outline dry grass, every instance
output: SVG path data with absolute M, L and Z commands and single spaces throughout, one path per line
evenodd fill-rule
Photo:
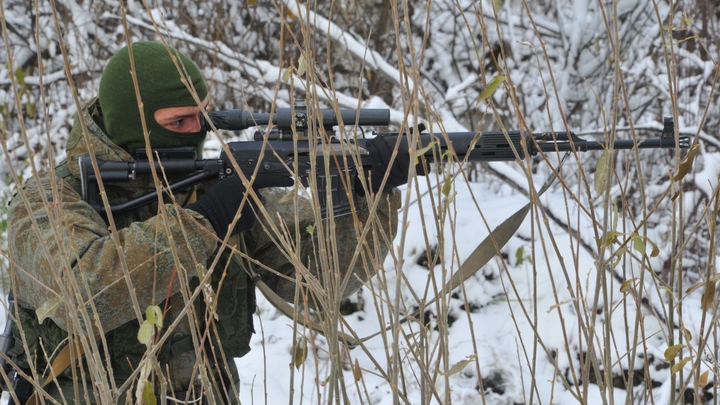
M 558 153 L 514 162 L 477 165 L 437 160 L 429 177 L 413 176 L 402 196 L 399 231 L 388 259 L 375 258 L 376 246 L 358 245 L 351 264 L 339 262 L 333 220 L 314 228 L 320 242 L 312 250 L 316 269 L 308 268 L 296 244 L 304 230 L 291 218 L 267 230 L 278 242 L 278 251 L 295 264 L 298 286 L 295 307 L 317 300 L 324 337 L 302 327 L 302 317 L 313 318 L 313 311 L 297 312 L 286 338 L 293 336 L 292 352 L 283 361 L 299 364 L 288 372 L 288 403 L 362 403 L 496 403 L 701 403 L 718 397 L 714 383 L 718 365 L 716 266 L 717 171 L 712 165 L 718 145 L 711 134 L 718 128 L 716 38 L 709 37 L 718 18 L 706 12 L 698 22 L 686 17 L 692 10 L 655 2 L 626 11 L 617 3 L 588 4 L 587 21 L 573 21 L 574 12 L 541 2 L 363 2 L 284 4 L 166 2 L 150 5 L 133 2 L 127 14 L 114 4 L 0 2 L 6 58 L 16 69 L 2 83 L 2 174 L 23 201 L 27 198 L 17 185 L 50 169 L 61 156 L 72 114 L 95 93 L 102 66 L 121 41 L 160 38 L 188 53 L 208 74 L 214 109 L 245 108 L 258 112 L 289 106 L 295 98 L 305 98 L 315 108 L 355 109 L 367 98 L 391 107 L 393 126 L 406 131 L 426 120 L 438 136 L 463 128 L 553 130 L 596 129 L 605 140 L 646 138 L 650 122 L 670 114 L 704 146 L 689 174 L 680 176 L 686 152 L 639 151 L 570 155 L 548 197 L 538 198 L 538 184 L 557 167 Z M 486 197 L 469 192 L 473 213 L 453 199 L 468 180 L 481 181 L 500 198 L 523 194 L 533 203 L 528 222 L 502 252 L 508 259 L 493 260 L 481 273 L 503 292 L 481 303 L 508 314 L 515 330 L 514 357 L 488 346 L 481 322 L 488 310 L 474 310 L 479 282 L 452 292 L 442 288 L 470 253 L 458 248 L 467 217 L 480 218 L 480 235 L 498 223 Z M 85 290 L 85 279 L 76 279 L 59 296 L 63 305 L 73 310 L 72 329 L 86 353 L 85 375 L 97 397 L 110 404 L 120 391 L 138 389 L 134 381 L 118 387 L 104 371 L 105 341 L 90 339 L 93 314 L 78 298 Z M 356 331 L 342 314 L 343 290 L 349 279 L 338 271 L 358 262 L 376 277 L 363 288 L 365 327 Z M 153 356 L 176 326 L 167 324 L 147 346 L 145 361 L 133 376 L 164 386 Z M 391 240 L 375 216 L 354 223 L 360 239 Z M 431 270 L 422 282 L 409 278 L 423 249 Z M 1 266 L 12 275 L 14 268 L 0 221 Z M 379 334 L 350 352 L 340 333 L 357 337 Z M 507 78 L 491 97 L 476 101 L 495 76 Z M 463 397 L 449 388 L 471 379 L 475 396 Z M 434 318 L 429 322 L 398 322 L 416 309 Z M 262 327 L 271 319 L 266 301 L 255 340 L 267 341 Z M 183 284 L 184 299 L 213 296 Z M 583 32 L 573 27 L 597 27 L 594 40 L 579 41 Z M 54 237 L 61 242 L 64 234 L 58 211 Z M 71 267 L 70 251 L 54 271 Z M 143 320 L 146 309 L 135 303 L 136 317 Z M 253 390 L 270 390 L 265 382 L 255 381 Z M 195 343 L 207 338 L 208 331 L 196 331 Z M 378 397 L 377 386 L 390 387 L 388 395 Z M 217 134 L 213 145 L 227 141 L 227 134 Z M 495 378 L 499 374 L 506 383 L 501 393 Z M 275 223 L 273 213 L 262 209 L 260 214 Z M 31 370 L 36 382 L 47 370 Z M 22 26 L 20 18 L 32 16 L 30 27 Z M 119 254 L 123 251 L 117 232 L 113 232 Z M 212 384 L 206 372 L 199 373 L 205 384 Z M 313 168 L 332 163 L 318 158 Z M 458 346 L 471 351 L 458 358 Z M 457 328 L 468 331 L 469 336 L 457 336 Z M 654 62 L 645 72 L 635 67 Z M 438 187 L 453 178 L 452 188 Z M 455 16 L 444 25 L 445 12 Z M 295 75 L 283 79 L 290 66 Z M 216 263 L 200 263 L 212 271 Z M 455 76 L 475 79 L 460 83 Z

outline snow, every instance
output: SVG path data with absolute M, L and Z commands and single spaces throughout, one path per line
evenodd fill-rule
M 681 134 L 698 135 L 702 149 L 683 185 L 669 181 L 683 157 L 667 151 L 618 152 L 608 201 L 593 189 L 600 153 L 588 153 L 566 161 L 561 178 L 533 206 L 530 214 L 502 251 L 457 290 L 443 296 L 438 290 L 492 230 L 523 206 L 557 164 L 555 155 L 523 162 L 496 162 L 464 167 L 471 182 L 458 175 L 448 197 L 441 193 L 442 175 L 411 186 L 400 215 L 404 221 L 394 242 L 395 259 L 390 254 L 379 275 L 350 300 L 365 306 L 345 318 L 360 337 L 380 333 L 360 347 L 342 353 L 348 365 L 342 376 L 350 403 L 396 404 L 398 394 L 411 403 L 502 404 L 669 403 L 671 381 L 681 384 L 679 373 L 672 376 L 663 352 L 672 344 L 688 344 L 682 355 L 692 357 L 682 376 L 694 388 L 693 364 L 700 374 L 717 366 L 716 312 L 701 310 L 706 278 L 717 273 L 717 246 L 710 244 L 713 207 L 720 171 L 720 104 L 716 86 L 718 38 L 691 39 L 680 28 L 703 29 L 701 18 L 682 20 L 695 12 L 661 1 L 621 0 L 616 3 L 566 0 L 527 2 L 504 0 L 496 16 L 491 1 L 408 1 L 409 10 L 399 7 L 398 33 L 380 24 L 390 11 L 382 2 L 341 2 L 332 9 L 321 2 L 312 7 L 290 0 L 275 4 L 232 1 L 218 3 L 177 0 L 171 8 L 157 2 L 127 2 L 127 22 L 134 40 L 158 38 L 155 26 L 168 41 L 197 59 L 212 88 L 214 109 L 244 108 L 259 112 L 291 106 L 291 99 L 313 92 L 321 105 L 342 108 L 388 108 L 393 129 L 423 121 L 435 132 L 509 129 L 572 130 L 581 136 L 602 135 L 616 129 L 622 138 L 656 136 L 664 116 L 674 116 Z M 3 3 L 10 47 L 0 57 L 0 105 L 3 130 L 0 151 L 0 225 L 5 220 L 4 204 L 16 187 L 11 172 L 23 179 L 31 177 L 30 161 L 42 168 L 64 158 L 64 145 L 76 106 L 65 73 L 50 4 L 10 0 Z M 310 355 L 300 369 L 292 367 L 293 324 L 260 295 L 251 353 L 236 361 L 241 372 L 240 393 L 243 403 L 319 403 L 329 395 L 331 362 L 325 337 L 300 329 L 310 340 Z M 95 3 L 64 0 L 62 28 L 75 88 L 84 102 L 95 95 L 103 62 L 126 42 L 118 2 Z M 619 376 L 632 367 L 639 385 L 630 390 L 597 385 L 597 375 L 580 374 L 590 341 L 601 367 Z M 296 65 L 300 54 L 311 55 L 318 78 L 336 71 L 335 91 L 296 76 L 288 83 L 280 80 L 292 60 Z M 439 295 L 441 300 L 426 307 L 432 314 L 429 327 L 414 320 L 404 324 L 398 337 L 383 328 L 390 314 L 407 312 Z M 38 111 L 21 127 L 10 76 L 25 65 L 22 104 L 35 103 Z M 629 250 L 613 269 L 612 260 L 620 245 L 600 246 L 603 234 L 612 229 Z M 634 231 L 658 245 L 658 257 L 641 256 L 632 240 Z M 502 73 L 508 79 L 487 101 L 476 102 L 485 85 Z M 205 145 L 205 158 L 217 157 L 221 149 L 220 136 L 211 135 Z M 501 43 L 507 54 L 498 71 L 491 63 L 490 50 Z M 0 227 L 0 272 L 8 269 L 6 233 Z M 427 250 L 437 249 L 440 260 L 432 270 L 422 265 Z M 248 140 L 253 130 L 221 135 L 224 141 Z M 313 31 L 308 37 L 294 37 L 300 25 Z M 672 45 L 664 24 L 676 23 Z M 362 379 L 356 382 L 352 365 L 358 363 Z M 403 369 L 399 388 L 390 382 Z M 433 215 L 433 209 L 445 213 L 442 222 Z M 432 383 L 423 378 L 423 370 L 431 374 Z M 622 208 L 615 220 L 612 206 Z
M 566 369 L 573 354 L 564 352 L 565 347 L 577 348 L 576 335 L 581 332 L 572 317 L 578 298 L 572 296 L 561 268 L 567 265 L 576 279 L 586 297 L 594 290 L 593 283 L 597 273 L 591 256 L 582 252 L 574 258 L 572 239 L 561 229 L 551 227 L 558 251 L 536 251 L 533 260 L 539 266 L 534 270 L 528 257 L 519 265 L 514 254 L 522 247 L 528 255 L 532 246 L 526 239 L 533 233 L 529 216 L 517 234 L 502 251 L 509 253 L 509 263 L 505 263 L 498 257 L 466 282 L 459 299 L 443 297 L 444 304 L 456 319 L 448 329 L 445 343 L 449 348 L 448 365 L 478 356 L 460 372 L 449 377 L 453 403 L 479 403 L 482 398 L 477 389 L 477 365 L 485 378 L 492 376 L 502 382 L 503 392 L 488 394 L 500 403 L 524 403 L 530 394 L 532 378 L 537 382 L 536 403 L 573 403 L 572 396 L 560 385 L 558 373 Z M 262 321 L 262 336 L 256 336 L 250 355 L 236 361 L 241 371 L 241 398 L 244 403 L 263 403 L 267 391 L 267 403 L 283 402 L 292 394 L 288 385 L 278 385 L 277 381 L 289 381 L 291 365 L 291 321 L 277 314 L 272 306 L 261 297 L 257 322 Z M 528 202 L 521 196 L 498 198 L 485 184 L 471 183 L 456 186 L 453 210 L 459 214 L 453 230 L 446 226 L 445 237 L 453 235 L 448 242 L 447 260 L 456 253 L 461 263 L 488 234 L 488 227 L 493 228 Z M 425 247 L 425 237 L 433 241 L 437 234 L 431 227 L 425 235 L 420 227 L 422 214 L 429 223 L 434 223 L 432 216 L 420 212 L 416 203 L 408 208 L 408 225 L 404 248 L 407 253 L 403 270 L 408 282 L 400 282 L 403 299 L 409 306 L 414 295 L 423 297 L 423 291 L 431 291 L 426 300 L 436 295 L 431 285 L 432 277 L 439 285 L 446 281 L 439 266 L 431 272 L 416 263 L 417 256 Z M 350 352 L 348 362 L 370 371 L 363 373 L 365 386 L 378 388 L 370 395 L 380 404 L 391 403 L 387 381 L 372 374 L 379 372 L 369 359 L 385 360 L 389 346 L 378 336 L 365 343 L 365 350 L 358 348 Z M 375 314 L 391 310 L 370 307 L 379 300 L 366 288 L 361 291 L 366 308 L 349 316 L 348 323 L 361 337 L 382 330 L 382 323 Z M 304 374 L 309 375 L 322 374 L 328 366 L 321 353 L 326 344 L 316 335 L 320 352 L 316 359 L 306 361 Z M 296 377 L 294 396 L 296 403 L 312 403 L 317 393 L 307 390 L 301 394 L 302 379 Z M 385 265 L 386 291 L 394 291 L 398 282 L 391 259 Z M 627 326 L 621 317 L 613 317 L 614 340 L 624 341 L 623 332 Z M 420 324 L 411 322 L 403 326 L 403 334 L 410 335 L 417 332 Z M 460 310 L 464 297 L 479 309 L 471 312 Z M 419 387 L 408 390 L 411 404 L 419 400 Z M 658 333 L 659 325 L 648 322 L 644 331 L 650 334 Z M 549 351 L 558 351 L 558 369 L 551 362 Z M 418 367 L 411 358 L 403 365 L 406 369 Z M 427 344 L 436 344 L 440 337 L 436 331 Z M 352 371 L 345 371 L 345 381 L 353 381 Z M 533 358 L 537 358 L 534 373 L 530 373 Z M 349 386 L 350 398 L 359 393 Z M 423 205 L 431 204 L 429 197 L 424 196 Z M 274 377 L 264 380 L 265 370 Z M 613 294 L 618 295 L 619 285 L 615 284 Z M 631 305 L 627 310 L 632 314 L 635 310 Z M 263 381 L 270 386 L 264 392 Z M 619 401 L 623 395 L 616 391 Z M 399 345 L 407 350 L 407 343 Z

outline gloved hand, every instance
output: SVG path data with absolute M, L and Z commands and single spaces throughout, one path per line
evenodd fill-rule
M 372 166 L 369 177 L 369 185 L 373 193 L 377 193 L 394 188 L 407 183 L 408 176 L 411 159 L 408 149 L 407 142 L 403 140 L 398 147 L 398 153 L 390 167 L 390 160 L 397 141 L 396 137 L 390 137 L 378 136 L 366 142 L 366 148 L 368 151 Z M 416 166 L 416 171 L 418 175 L 426 175 L 426 168 L 419 162 Z M 365 194 L 359 179 L 356 182 L 356 192 L 361 195 Z M 380 188 L 386 172 L 389 172 L 384 188 Z
M 185 207 L 203 215 L 211 224 L 218 237 L 224 238 L 239 208 L 246 189 L 240 178 L 237 174 L 219 181 L 207 190 L 205 194 L 196 202 Z M 251 204 L 253 199 L 249 198 L 242 208 L 242 213 L 231 233 L 233 235 L 249 230 L 257 221 Z M 258 175 L 253 184 L 254 189 L 273 187 L 288 187 L 294 184 L 293 180 L 288 176 L 276 175 Z

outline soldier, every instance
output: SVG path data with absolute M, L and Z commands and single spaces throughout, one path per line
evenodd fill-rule
M 91 403 L 124 402 L 126 393 L 109 391 L 108 386 L 118 388 L 133 374 L 147 350 L 137 339 L 141 311 L 150 305 L 159 305 L 166 310 L 163 333 L 168 336 L 156 354 L 155 387 L 166 380 L 168 395 L 184 401 L 213 398 L 215 403 L 238 403 L 238 377 L 233 359 L 249 352 L 255 306 L 255 290 L 248 266 L 284 299 L 292 302 L 295 294 L 295 266 L 274 240 L 267 219 L 256 216 L 256 207 L 243 201 L 246 190 L 237 175 L 189 192 L 175 194 L 172 202 L 166 197 L 163 205 L 151 204 L 109 217 L 98 213 L 82 199 L 78 157 L 91 155 L 107 161 L 133 161 L 137 149 L 146 147 L 146 132 L 152 149 L 192 145 L 200 154 L 206 135 L 201 126 L 202 109 L 207 105 L 207 86 L 199 68 L 179 51 L 156 42 L 137 42 L 131 48 L 142 107 L 140 110 L 127 46 L 110 59 L 101 77 L 99 94 L 77 115 L 66 146 L 67 158 L 55 168 L 54 177 L 44 174 L 28 180 L 9 205 L 8 220 L 11 276 L 21 322 L 12 329 L 17 342 L 9 354 L 17 366 L 25 371 L 33 367 L 44 380 L 55 355 L 68 345 L 68 336 L 95 336 L 99 353 L 63 370 L 46 388 L 49 395 L 63 402 Z M 409 159 L 407 150 L 399 150 L 398 163 L 387 169 L 393 146 L 376 137 L 369 148 L 373 165 L 370 182 L 382 200 L 375 215 L 385 235 L 376 241 L 367 238 L 369 257 L 380 265 L 396 232 L 399 197 L 396 187 L 407 182 Z M 315 222 L 310 201 L 281 199 L 293 183 L 289 175 L 258 177 L 253 184 L 268 212 L 277 213 L 277 225 L 288 226 L 293 236 L 296 223 L 302 231 Z M 341 277 L 352 272 L 344 297 L 356 291 L 370 276 L 359 259 L 353 269 L 348 266 L 358 243 L 353 215 L 335 219 Z M 132 182 L 103 184 L 110 204 L 123 202 L 156 189 L 153 178 L 140 176 Z M 217 304 L 212 312 L 201 292 L 192 300 L 204 268 L 211 270 L 210 284 Z M 312 258 L 313 235 L 303 231 L 298 258 Z M 251 263 L 219 245 L 229 232 Z M 369 218 L 369 209 L 364 196 L 356 196 L 357 215 L 362 223 Z M 55 301 L 47 319 L 40 323 L 36 310 Z M 90 361 L 102 363 L 107 375 L 87 369 Z M 386 170 L 390 170 L 384 190 L 378 189 Z M 239 209 L 242 213 L 235 226 L 230 226 Z

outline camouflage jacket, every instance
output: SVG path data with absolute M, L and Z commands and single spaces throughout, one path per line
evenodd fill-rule
M 327 295 L 328 282 L 345 282 L 344 298 L 353 293 L 381 266 L 396 232 L 399 196 L 396 190 L 385 194 L 372 218 L 365 198 L 356 197 L 357 216 L 349 215 L 317 227 L 310 199 L 289 196 L 286 189 L 264 189 L 261 196 L 266 215 L 258 213 L 260 219 L 251 231 L 245 232 L 238 246 L 239 253 L 219 252 L 218 241 L 208 221 L 194 211 L 182 209 L 190 194 L 177 194 L 160 208 L 156 202 L 126 213 L 114 214 L 110 222 L 81 199 L 78 157 L 90 155 L 89 145 L 97 158 L 112 161 L 132 161 L 132 157 L 110 141 L 104 132 L 99 104 L 94 100 L 83 110 L 86 134 L 77 115 L 67 146 L 67 160 L 58 166 L 54 177 L 45 174 L 29 179 L 9 204 L 8 220 L 12 283 L 20 310 L 21 325 L 13 331 L 19 339 L 21 329 L 29 348 L 28 353 L 14 349 L 15 360 L 25 368 L 31 360 L 42 371 L 46 363 L 41 353 L 53 353 L 71 333 L 85 335 L 103 333 L 116 379 L 129 375 L 144 355 L 146 347 L 137 341 L 138 321 L 148 305 L 156 304 L 168 309 L 162 331 L 170 334 L 159 355 L 160 364 L 168 364 L 172 376 L 167 376 L 175 390 L 186 389 L 194 369 L 215 369 L 222 359 L 209 359 L 192 345 L 194 331 L 196 339 L 207 339 L 206 326 L 211 325 L 215 347 L 221 347 L 232 377 L 237 378 L 233 357 L 240 357 L 248 352 L 255 306 L 254 288 L 246 270 L 251 268 L 284 299 L 293 302 L 296 289 L 294 280 L 301 274 L 314 285 L 317 296 Z M 149 177 L 126 183 L 105 183 L 105 191 L 111 204 L 119 203 L 156 189 Z M 372 226 L 360 245 L 357 238 L 366 222 Z M 47 320 L 39 323 L 37 309 L 49 307 Z M 205 268 L 211 272 L 201 291 L 197 291 Z M 191 302 L 193 292 L 197 298 Z

